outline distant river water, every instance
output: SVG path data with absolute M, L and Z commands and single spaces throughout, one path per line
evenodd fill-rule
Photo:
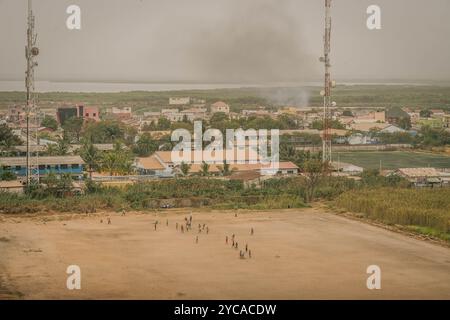
M 168 91 L 191 90 L 226 89 L 240 88 L 273 87 L 295 87 L 318 86 L 323 86 L 322 82 L 286 83 L 257 84 L 215 83 L 204 84 L 202 83 L 149 83 L 105 82 L 80 82 L 46 81 L 35 81 L 36 92 L 117 92 L 140 91 Z M 0 81 L 0 91 L 25 91 L 24 81 Z M 425 85 L 420 83 L 391 83 L 355 82 L 346 82 L 340 84 L 351 85 L 377 85 L 381 84 L 388 85 Z
M 36 92 L 118 92 L 141 91 L 168 91 L 191 90 L 199 90 L 235 88 L 250 87 L 275 87 L 284 86 L 288 87 L 293 86 L 319 86 L 321 83 L 293 84 L 249 84 L 211 83 L 207 84 L 199 83 L 148 83 L 104 82 L 69 82 L 37 81 L 35 84 L 35 88 Z M 0 81 L 0 91 L 24 91 L 24 81 Z

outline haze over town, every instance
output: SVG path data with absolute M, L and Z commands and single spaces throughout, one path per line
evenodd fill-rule
M 321 81 L 322 71 L 318 58 L 322 52 L 323 16 L 322 1 L 266 0 L 227 1 L 223 0 L 165 1 L 160 0 L 96 1 L 81 0 L 76 2 L 81 8 L 82 30 L 69 31 L 65 26 L 66 8 L 73 2 L 44 0 L 34 6 L 40 51 L 38 80 L 153 82 L 179 81 L 235 83 L 276 83 Z M 450 80 L 450 45 L 449 41 L 450 25 L 447 21 L 450 4 L 447 0 L 422 1 L 418 0 L 376 1 L 382 10 L 382 30 L 371 31 L 366 28 L 366 9 L 374 1 L 362 0 L 335 1 L 333 10 L 332 59 L 334 77 L 338 80 L 416 81 L 421 80 Z M 0 53 L 0 80 L 22 80 L 24 69 L 23 49 L 26 31 L 26 1 L 0 0 L 0 39 L 2 46 Z

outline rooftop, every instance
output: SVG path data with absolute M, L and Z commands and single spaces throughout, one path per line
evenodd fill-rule
M 80 156 L 46 156 L 44 157 L 38 157 L 38 163 L 41 165 L 47 165 L 68 164 L 84 164 L 84 162 Z M 26 157 L 2 157 L 0 160 L 0 165 L 5 166 L 26 166 Z M 36 164 L 36 157 L 32 157 L 30 160 L 30 164 Z
M 401 174 L 405 176 L 412 177 L 436 177 L 440 176 L 440 173 L 434 168 L 399 168 L 397 171 Z

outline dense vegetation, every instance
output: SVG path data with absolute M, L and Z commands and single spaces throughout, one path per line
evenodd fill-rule
M 12 130 L 5 124 L 0 124 L 0 151 L 8 150 L 12 146 L 18 145 L 22 145 L 22 142 L 20 138 L 13 134 Z
M 35 185 L 24 195 L 0 193 L 0 212 L 6 213 L 37 212 L 50 210 L 61 211 L 85 212 L 91 209 L 107 209 L 118 210 L 122 208 L 132 208 L 138 210 L 157 208 L 166 200 L 173 200 L 173 206 L 208 206 L 240 208 L 250 207 L 259 208 L 277 208 L 300 207 L 312 201 L 321 199 L 332 200 L 344 192 L 363 186 L 378 187 L 400 187 L 408 185 L 406 181 L 396 177 L 385 178 L 370 171 L 362 176 L 361 183 L 342 177 L 331 177 L 323 175 L 323 169 L 320 162 L 310 158 L 304 162 L 305 175 L 293 177 L 276 177 L 263 181 L 259 184 L 245 187 L 242 181 L 214 178 L 194 177 L 157 180 L 133 184 L 122 187 L 106 187 L 87 179 L 84 194 L 76 195 L 69 193 L 71 187 L 66 176 L 58 179 L 52 175 L 46 178 L 41 185 Z
M 191 206 L 195 207 L 204 206 L 235 208 L 291 208 L 304 206 L 306 201 L 310 200 L 310 185 L 305 177 L 273 178 L 262 182 L 260 187 L 255 185 L 245 189 L 242 181 L 195 177 L 189 178 L 158 180 L 119 187 L 104 187 L 88 179 L 84 195 L 69 195 L 70 187 L 65 179 L 56 179 L 52 175 L 44 181 L 44 185 L 34 186 L 24 195 L 0 193 L 0 212 L 7 213 L 20 213 L 49 211 L 72 212 L 89 212 L 102 209 L 117 210 L 128 208 L 139 210 L 158 208 L 166 200 L 176 207 Z M 314 185 L 314 196 L 318 198 L 331 199 L 354 186 L 354 181 L 341 178 L 324 178 Z
M 50 107 L 70 101 L 103 107 L 120 106 L 133 106 L 136 111 L 160 110 L 161 106 L 167 105 L 169 97 L 177 97 L 188 96 L 200 99 L 205 99 L 208 104 L 219 100 L 223 100 L 231 105 L 233 111 L 238 111 L 249 106 L 265 105 L 269 106 L 282 105 L 295 105 L 300 103 L 298 97 L 302 91 L 309 99 L 309 106 L 316 107 L 322 107 L 322 100 L 319 87 L 292 87 L 288 88 L 249 88 L 205 90 L 170 91 L 153 92 L 143 91 L 108 93 L 81 93 L 59 92 L 39 93 L 39 106 L 44 107 Z M 334 90 L 333 95 L 339 106 L 344 108 L 361 107 L 379 108 L 384 107 L 403 107 L 407 106 L 423 108 L 442 108 L 450 110 L 450 87 L 429 85 L 425 86 L 401 85 L 363 85 L 353 86 L 341 85 Z M 25 97 L 24 92 L 0 92 L 0 109 L 15 104 L 23 104 Z
M 352 212 L 361 213 L 363 217 L 379 221 L 388 224 L 393 224 L 405 226 L 413 230 L 432 235 L 437 236 L 450 241 L 450 189 L 430 189 L 384 188 L 370 189 L 366 188 L 359 190 L 352 190 L 344 193 L 339 196 L 336 201 L 336 205 Z

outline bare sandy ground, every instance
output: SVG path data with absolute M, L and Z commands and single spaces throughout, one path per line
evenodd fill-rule
M 450 249 L 415 239 L 373 226 L 327 213 L 320 209 L 302 209 L 261 212 L 240 212 L 236 218 L 233 212 L 193 212 L 193 231 L 182 233 L 174 227 L 176 223 L 182 223 L 191 210 L 170 210 L 165 212 L 144 214 L 130 213 L 123 217 L 116 213 L 110 213 L 112 223 L 108 225 L 104 216 L 79 217 L 61 216 L 35 218 L 2 216 L 0 224 L 0 298 L 6 299 L 265 299 L 450 299 Z M 66 267 L 77 264 L 81 269 L 81 290 L 67 290 L 66 285 Z M 381 269 L 381 290 L 368 290 L 366 268 L 370 265 L 378 265 Z M 239 251 L 225 244 L 225 236 L 235 234 L 241 249 L 247 244 L 253 254 L 253 258 L 239 259 Z M 209 233 L 197 233 L 199 223 L 209 226 Z M 153 222 L 159 219 L 159 224 L 155 232 Z M 251 227 L 256 232 L 250 236 Z

